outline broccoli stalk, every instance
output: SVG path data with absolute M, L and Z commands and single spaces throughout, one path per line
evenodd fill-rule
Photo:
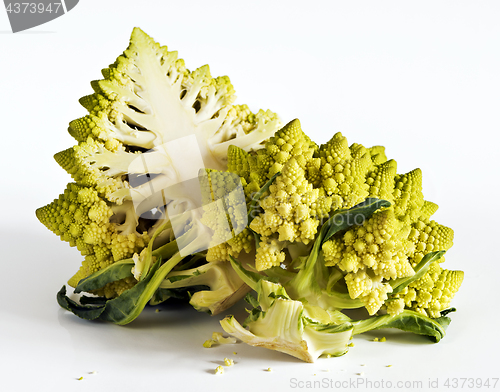
M 236 272 L 227 261 L 220 261 L 207 263 L 195 268 L 171 272 L 163 282 L 159 285 L 160 290 L 168 290 L 198 286 L 207 286 L 209 290 L 199 290 L 192 295 L 189 302 L 195 309 L 215 315 L 228 308 L 241 299 L 247 294 L 250 289 L 239 277 Z
M 231 335 L 250 345 L 267 348 L 286 353 L 307 362 L 313 362 L 321 355 L 326 354 L 334 356 L 344 355 L 348 350 L 348 344 L 352 335 L 353 325 L 349 323 L 336 324 L 334 319 L 324 320 L 318 320 L 309 312 L 302 302 L 292 300 L 282 286 L 264 279 L 258 281 L 251 283 L 253 289 L 257 291 L 259 308 L 255 308 L 245 322 L 246 330 L 233 316 L 229 316 L 220 321 L 223 329 Z

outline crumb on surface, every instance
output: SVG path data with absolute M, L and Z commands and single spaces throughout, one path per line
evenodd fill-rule
M 236 338 L 230 337 L 225 338 L 222 333 L 218 332 L 213 332 L 212 337 L 212 341 L 214 341 L 214 343 L 225 344 L 233 344 L 237 342 Z
M 352 342 L 348 344 L 348 347 L 354 347 L 354 343 Z
M 272 372 L 273 371 L 271 367 L 269 367 L 269 369 L 268 367 L 266 371 L 268 372 Z
M 380 340 L 378 338 L 374 338 L 373 340 L 374 342 L 378 342 Z
M 233 359 L 230 359 L 226 357 L 225 359 L 224 357 L 224 362 L 225 366 L 233 366 L 234 364 L 234 363 Z
M 218 366 L 215 370 L 215 375 L 220 375 L 224 373 L 224 368 L 222 366 Z
M 212 346 L 215 342 L 213 340 L 209 339 L 210 340 L 206 340 L 203 344 L 203 347 L 207 348 L 211 348 Z
M 83 380 L 83 376 L 82 376 L 77 379 L 78 380 Z
M 383 337 L 378 341 L 383 342 L 387 341 L 386 340 L 386 339 L 387 338 Z

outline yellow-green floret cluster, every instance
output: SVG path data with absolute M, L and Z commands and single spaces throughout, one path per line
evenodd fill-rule
M 241 185 L 240 179 L 236 174 L 229 172 L 224 172 L 209 170 L 205 178 L 209 185 L 208 191 L 201 194 L 207 194 L 203 201 L 203 208 L 204 212 L 200 222 L 213 230 L 210 240 L 209 248 L 206 255 L 206 260 L 210 262 L 215 261 L 229 261 L 229 256 L 238 257 L 241 251 L 248 253 L 252 250 L 253 244 L 253 237 L 247 227 L 247 211 L 243 189 Z
M 444 305 L 438 308 L 434 297 L 430 298 L 432 291 L 427 290 L 425 296 L 428 300 L 417 305 L 413 302 L 422 289 L 415 281 L 404 292 L 407 296 L 403 302 L 401 292 L 391 297 L 392 289 L 391 283 L 398 279 L 415 275 L 414 269 L 426 254 L 431 252 L 451 249 L 453 242 L 453 230 L 428 218 L 438 209 L 436 204 L 423 200 L 422 185 L 422 172 L 418 169 L 403 175 L 396 175 L 396 161 L 390 160 L 375 166 L 366 180 L 370 185 L 370 196 L 376 196 L 392 202 L 391 207 L 376 212 L 371 218 L 347 231 L 341 236 L 335 236 L 322 246 L 326 266 L 338 268 L 345 274 L 345 280 L 349 294 L 352 299 L 359 298 L 364 304 L 370 314 L 374 314 L 385 304 L 390 314 L 399 314 L 404 308 L 417 309 L 432 317 L 439 317 L 439 310 L 444 310 L 450 301 L 443 301 Z M 430 279 L 431 270 L 416 282 Z M 450 293 L 457 292 L 460 282 L 455 289 L 449 288 Z M 452 271 L 457 274 L 463 276 L 462 271 Z M 451 300 L 453 294 L 444 297 Z
M 443 269 L 438 262 L 433 262 L 429 268 L 428 272 L 423 276 L 413 282 L 402 291 L 394 296 L 400 305 L 416 311 L 424 315 L 434 318 L 440 317 L 440 312 L 450 307 L 451 301 L 461 285 L 464 277 L 464 272 Z M 443 258 L 438 261 L 444 261 Z
M 409 228 L 404 226 L 395 216 L 393 210 L 389 208 L 375 213 L 372 217 L 358 227 L 348 230 L 344 235 L 325 242 L 322 247 L 326 266 L 335 266 L 345 273 L 345 279 L 351 299 L 359 298 L 365 305 L 370 314 L 374 314 L 384 303 L 392 289 L 388 280 L 411 276 L 415 273 L 408 260 L 408 254 L 413 251 L 413 245 L 408 239 Z
M 378 146 L 367 148 L 359 144 L 349 145 L 347 139 L 338 132 L 326 143 L 318 147 L 301 131 L 299 120 L 294 120 L 288 124 L 266 143 L 265 149 L 250 154 L 238 148 L 231 148 L 228 154 L 228 169 L 242 177 L 247 201 L 251 201 L 254 193 L 258 190 L 275 174 L 279 173 L 259 204 L 259 210 L 249 227 L 259 235 L 255 266 L 260 272 L 279 265 L 287 266 L 288 248 L 293 244 L 310 244 L 317 236 L 319 229 L 327 217 L 335 211 L 351 207 L 370 197 L 387 200 L 391 203 L 391 207 L 380 210 L 367 220 L 356 224 L 350 229 L 340 233 L 324 243 L 322 247 L 323 258 L 326 266 L 342 272 L 350 298 L 361 300 L 370 314 L 374 314 L 384 305 L 392 315 L 401 312 L 405 307 L 397 295 L 391 295 L 393 289 L 391 284 L 398 279 L 414 276 L 414 269 L 427 253 L 449 249 L 453 242 L 453 230 L 429 219 L 437 210 L 437 205 L 424 199 L 422 191 L 422 173 L 419 168 L 404 174 L 397 174 L 397 161 L 387 158 L 384 147 Z M 407 308 L 416 308 L 407 304 Z
M 85 258 L 78 272 L 70 279 L 69 283 L 75 286 L 82 279 L 116 261 L 131 257 L 136 252 L 145 247 L 149 241 L 147 233 L 139 234 L 135 232 L 125 232 L 131 229 L 125 225 L 111 224 L 110 218 L 117 215 L 104 199 L 100 197 L 95 189 L 79 185 L 75 183 L 69 183 L 64 193 L 47 206 L 38 209 L 36 213 L 39 220 L 64 241 L 68 242 L 72 246 L 76 246 Z M 106 287 L 106 295 L 111 296 L 117 295 L 134 284 L 136 280 L 130 279 Z

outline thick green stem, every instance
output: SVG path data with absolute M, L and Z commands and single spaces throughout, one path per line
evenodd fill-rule
M 355 321 L 351 321 L 354 326 L 353 335 L 360 334 L 372 330 L 384 328 L 394 328 L 413 333 L 427 336 L 436 343 L 445 336 L 445 329 L 450 320 L 448 317 L 442 317 L 438 319 L 432 319 L 419 313 L 409 310 L 405 310 L 398 315 L 392 316 L 388 314 L 369 318 L 364 320 Z

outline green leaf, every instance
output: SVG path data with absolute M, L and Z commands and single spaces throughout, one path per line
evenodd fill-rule
M 115 323 L 121 325 L 127 324 L 138 316 L 148 301 L 150 300 L 156 289 L 148 296 L 149 293 L 147 289 L 153 277 L 158 270 L 160 262 L 159 260 L 154 263 L 145 277 L 133 287 L 125 291 L 119 296 L 107 302 L 104 310 L 100 316 L 99 319 Z
M 174 289 L 158 288 L 149 302 L 149 305 L 157 305 L 171 299 L 179 300 L 188 303 L 193 292 L 204 290 L 208 290 L 207 286 L 193 286 L 189 287 L 183 287 Z
M 389 283 L 393 289 L 391 297 L 400 292 L 405 288 L 411 283 L 422 277 L 428 270 L 431 264 L 435 261 L 440 259 L 445 253 L 445 251 L 437 251 L 435 252 L 431 252 L 425 255 L 417 266 L 414 268 L 415 274 L 409 277 L 392 280 Z
M 105 305 L 106 303 L 109 299 L 104 297 L 91 297 L 83 295 L 79 299 L 80 304 L 85 305 Z
M 365 220 L 370 218 L 375 211 L 381 208 L 390 207 L 391 203 L 385 200 L 374 198 L 368 198 L 349 209 L 344 209 L 336 211 L 323 225 L 321 229 L 319 239 L 321 245 L 336 233 L 355 225 L 361 225 Z
M 425 335 L 434 342 L 439 342 L 445 335 L 445 330 L 451 320 L 447 317 L 441 317 L 437 319 L 433 319 L 411 310 L 405 310 L 398 315 L 394 316 L 389 315 L 375 316 L 364 320 L 352 321 L 354 325 L 354 335 L 377 329 L 390 328 L 394 328 L 420 335 Z
M 257 233 L 247 226 L 249 231 L 253 234 L 254 239 L 255 243 L 255 249 L 257 250 L 260 246 L 260 244 L 261 236 Z
M 230 256 L 230 262 L 233 268 L 237 274 L 252 290 L 256 291 L 257 286 L 258 282 L 262 279 L 271 280 L 268 278 L 260 274 L 245 269 L 238 260 L 231 256 Z
M 244 299 L 246 302 L 254 308 L 256 308 L 260 306 L 259 302 L 257 300 L 251 293 L 247 293 Z
M 156 261 L 143 279 L 130 289 L 126 290 L 118 297 L 107 302 L 105 309 L 99 319 L 112 322 L 116 324 L 123 325 L 127 324 L 134 320 L 142 311 L 146 305 L 151 299 L 172 268 L 182 261 L 184 257 L 177 253 L 165 263 L 159 267 L 161 263 L 161 257 Z
M 277 172 L 272 178 L 268 180 L 260 190 L 254 194 L 251 202 L 248 208 L 248 216 L 247 214 L 248 219 L 247 226 L 249 226 L 251 222 L 254 218 L 255 212 L 257 210 L 259 201 L 272 184 L 278 175 L 280 175 L 280 172 Z
M 67 287 L 63 286 L 56 296 L 58 302 L 61 307 L 73 313 L 79 317 L 83 319 L 90 320 L 94 320 L 98 318 L 102 313 L 104 309 L 104 305 L 99 306 L 81 305 L 70 299 L 66 294 L 66 288 Z
M 155 291 L 155 292 L 151 299 L 150 298 L 149 305 L 150 305 L 154 306 L 164 302 L 170 298 L 174 296 L 172 295 L 174 290 L 159 288 Z
M 141 312 L 156 292 L 162 282 L 175 265 L 176 265 L 184 258 L 177 253 L 164 264 L 160 267 L 161 261 L 161 257 L 154 263 L 145 277 L 130 289 L 126 290 L 118 297 L 107 301 L 103 304 L 96 306 L 77 303 L 66 296 L 66 288 L 64 287 L 57 293 L 57 300 L 60 306 L 67 310 L 84 319 L 91 320 L 97 319 L 112 322 L 116 324 L 123 325 L 133 321 Z M 92 297 L 87 297 L 83 302 L 87 301 Z
M 456 311 L 456 308 L 451 308 L 444 310 L 440 312 L 441 316 L 446 316 L 448 314 Z
M 103 269 L 98 271 L 87 277 L 79 281 L 74 291 L 75 293 L 86 292 L 101 289 L 107 284 L 129 277 L 134 275 L 131 271 L 135 263 L 132 258 L 128 258 L 116 262 Z M 160 257 L 164 259 L 168 259 L 177 252 L 177 242 L 174 240 L 152 251 L 148 250 L 151 256 Z M 153 244 L 153 239 L 151 239 L 149 244 Z
M 134 265 L 134 261 L 131 259 L 125 259 L 112 264 L 107 267 L 96 272 L 86 278 L 79 281 L 77 286 L 74 291 L 75 293 L 79 293 L 83 291 L 88 292 L 102 288 L 107 284 L 128 277 L 133 276 L 131 270 Z

